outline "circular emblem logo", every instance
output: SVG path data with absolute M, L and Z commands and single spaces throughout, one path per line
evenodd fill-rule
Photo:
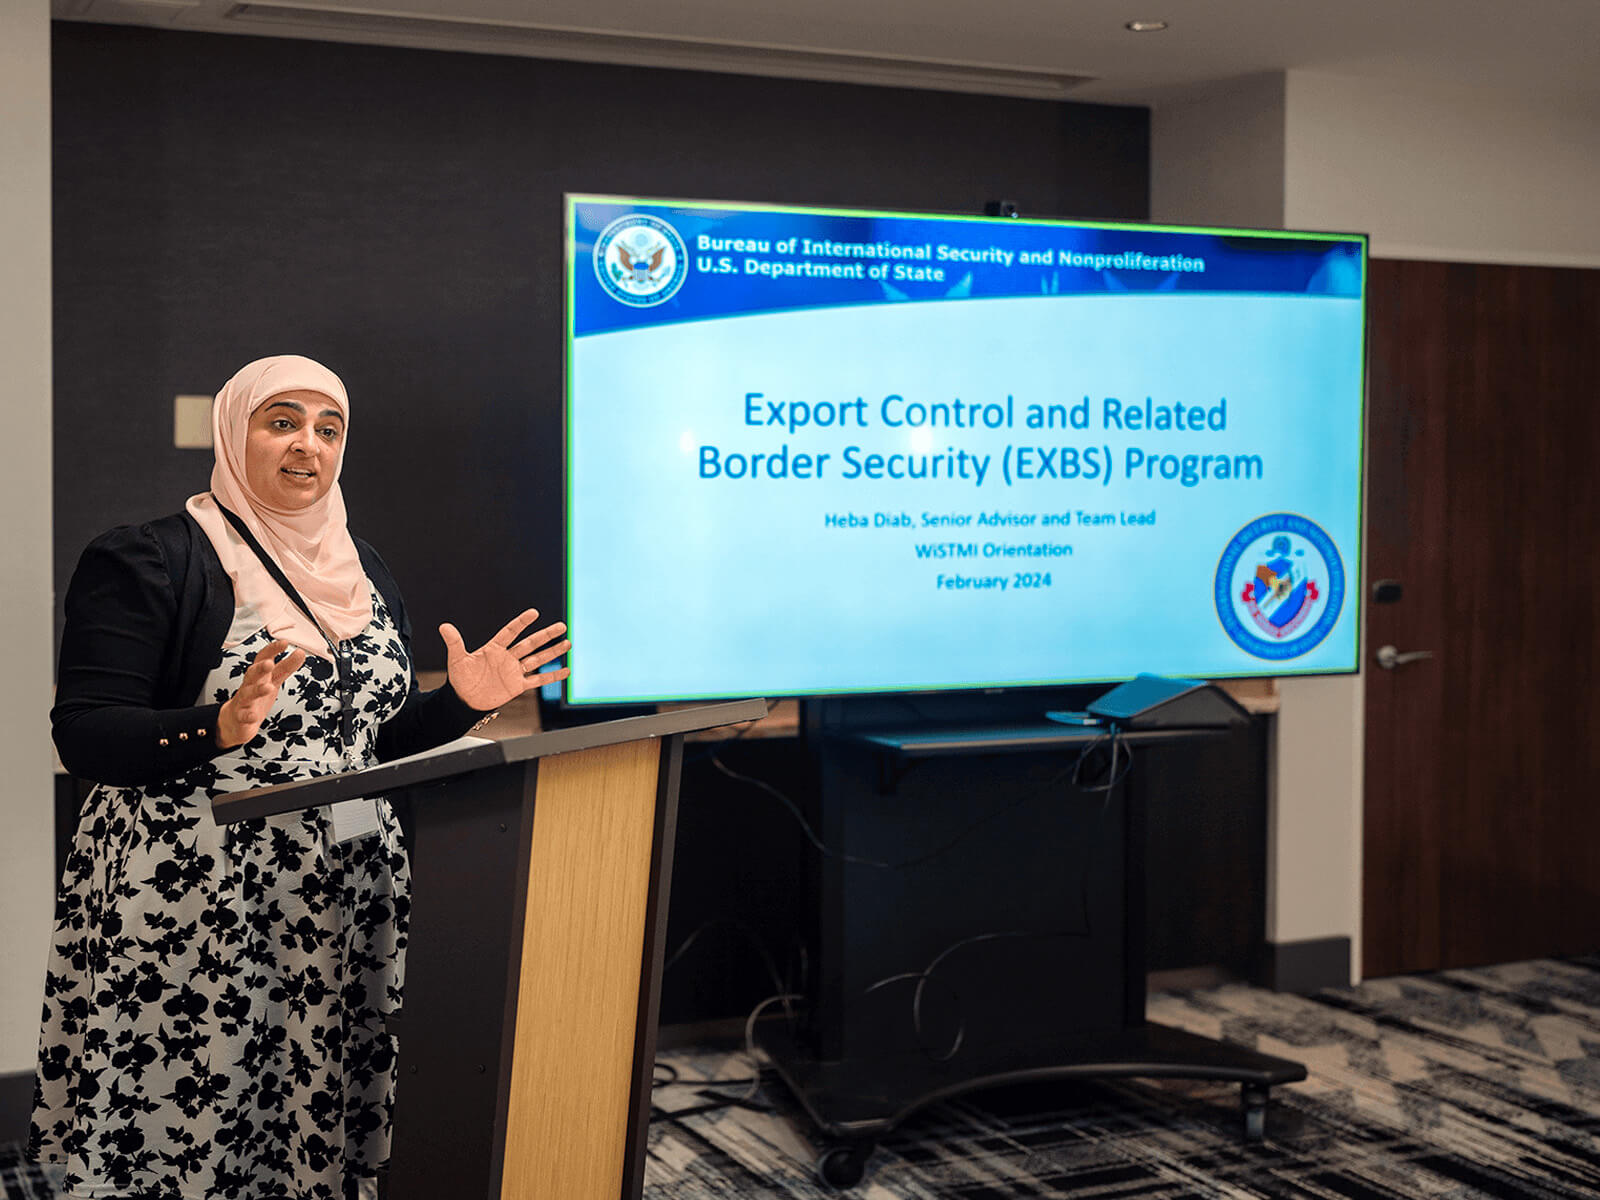
M 688 257 L 685 245 L 677 231 L 669 223 L 649 215 L 633 214 L 616 219 L 602 231 L 595 244 L 593 254 L 594 269 L 601 284 L 609 294 L 622 303 L 638 307 L 658 305 L 672 298 L 687 275 Z
M 1227 635 L 1246 652 L 1264 659 L 1283 660 L 1301 656 L 1323 641 L 1338 621 L 1345 594 L 1345 576 L 1341 558 L 1331 538 L 1317 523 L 1296 514 L 1280 513 L 1258 517 L 1232 537 L 1221 557 L 1213 585 L 1217 613 Z

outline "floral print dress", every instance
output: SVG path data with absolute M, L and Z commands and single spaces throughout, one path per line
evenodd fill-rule
M 64 1163 L 67 1194 L 82 1197 L 182 1197 L 197 1200 L 338 1200 L 388 1159 L 396 1055 L 383 1018 L 400 1004 L 407 922 L 409 867 L 388 802 L 377 800 L 378 831 L 341 843 L 326 808 L 216 826 L 209 801 L 219 794 L 347 770 L 374 763 L 377 728 L 402 707 L 410 686 L 411 666 L 386 607 L 373 587 L 373 620 L 346 648 L 354 721 L 342 721 L 336 664 L 316 655 L 290 676 L 256 738 L 166 782 L 141 788 L 100 785 L 87 798 L 62 882 L 46 992 L 30 1151 L 38 1159 Z M 251 611 L 242 608 L 199 702 L 226 700 L 269 636 Z

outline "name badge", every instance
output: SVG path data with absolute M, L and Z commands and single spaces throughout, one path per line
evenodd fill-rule
M 380 825 L 375 799 L 362 798 L 338 802 L 328 807 L 334 841 L 342 844 L 361 839 L 379 831 Z

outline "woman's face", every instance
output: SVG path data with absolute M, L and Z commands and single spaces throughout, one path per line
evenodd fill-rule
M 245 478 L 254 495 L 269 507 L 285 510 L 304 509 L 326 495 L 334 483 L 345 430 L 343 416 L 326 395 L 312 391 L 303 390 L 275 394 L 250 415 L 245 456 Z

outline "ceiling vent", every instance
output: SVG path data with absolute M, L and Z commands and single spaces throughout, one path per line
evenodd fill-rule
M 684 69 L 1059 100 L 1092 77 L 1059 72 L 975 63 L 919 59 L 665 36 L 652 36 L 443 16 L 424 16 L 322 7 L 264 0 L 228 4 L 222 13 L 229 28 L 281 35 L 473 51 L 575 61 Z

